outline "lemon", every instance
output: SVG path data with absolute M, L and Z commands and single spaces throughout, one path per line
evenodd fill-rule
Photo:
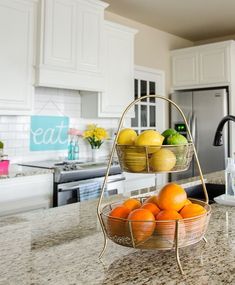
M 137 137 L 135 145 L 140 146 L 161 146 L 164 139 L 164 137 L 158 132 L 154 130 L 147 130 L 143 132 Z
M 163 148 L 153 154 L 150 160 L 150 167 L 151 167 L 153 171 L 169 171 L 175 166 L 176 162 L 176 158 L 175 154 L 171 151 Z
M 134 150 L 126 150 L 125 152 L 124 159 L 125 165 L 128 170 L 128 171 L 133 172 L 141 172 L 145 171 L 146 167 L 146 157 L 144 152 L 138 152 Z
M 123 129 L 122 129 L 119 134 L 118 138 L 117 143 L 123 145 L 134 145 L 135 141 L 137 137 L 137 136 L 136 132 L 133 129 L 127 128 Z
M 135 144 L 137 146 L 150 146 L 152 147 L 148 148 L 148 153 L 153 153 L 158 150 L 160 149 L 158 148 L 154 148 L 151 146 L 161 146 L 163 142 L 164 138 L 160 133 L 154 130 L 147 130 L 143 132 L 137 137 Z

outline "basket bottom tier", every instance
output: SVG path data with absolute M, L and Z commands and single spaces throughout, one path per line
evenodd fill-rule
M 100 215 L 103 223 L 106 236 L 115 243 L 123 246 L 142 249 L 150 249 L 169 250 L 177 247 L 180 248 L 195 244 L 202 240 L 205 235 L 211 215 L 210 205 L 195 199 L 191 199 L 205 207 L 207 211 L 205 214 L 196 217 L 174 221 L 176 220 L 166 221 L 130 221 L 123 219 L 119 219 L 111 217 L 108 215 L 113 206 L 108 205 L 104 207 Z

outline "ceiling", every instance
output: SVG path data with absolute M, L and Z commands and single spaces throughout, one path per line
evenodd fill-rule
M 134 20 L 153 27 L 189 40 L 194 41 L 204 40 L 217 37 L 221 37 L 235 34 L 235 0 L 157 0 L 103 0 L 111 5 L 106 9 L 111 12 Z

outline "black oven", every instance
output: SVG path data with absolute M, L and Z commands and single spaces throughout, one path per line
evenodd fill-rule
M 83 201 L 99 197 L 102 185 L 104 178 L 104 176 L 96 178 L 81 180 L 71 182 L 61 183 L 54 183 L 54 189 L 53 206 L 55 207 L 73 203 L 78 202 L 83 202 Z M 121 174 L 114 175 L 109 175 L 105 191 L 105 195 L 108 196 L 116 194 L 123 192 L 123 184 L 125 177 Z M 84 189 L 84 186 L 89 188 L 90 195 L 85 194 L 81 192 L 82 189 Z

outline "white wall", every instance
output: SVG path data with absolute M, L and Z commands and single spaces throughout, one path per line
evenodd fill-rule
M 88 123 L 95 123 L 111 131 L 114 129 L 116 130 L 118 121 L 117 119 L 85 119 L 81 118 L 81 100 L 79 91 L 53 88 L 36 88 L 35 93 L 34 115 L 52 115 L 59 116 L 64 115 L 70 117 L 70 127 L 78 128 L 80 130 L 85 130 Z M 17 162 L 29 160 L 33 160 L 54 159 L 60 157 L 65 158 L 67 155 L 67 151 L 55 151 L 33 152 L 29 150 L 30 132 L 30 116 L 0 116 L 0 140 L 4 142 L 5 145 L 4 150 L 5 154 L 8 154 L 11 162 Z M 80 157 L 89 157 L 91 154 L 89 144 L 81 138 L 79 142 L 80 148 Z M 112 143 L 105 143 L 101 148 L 102 155 L 107 155 Z

